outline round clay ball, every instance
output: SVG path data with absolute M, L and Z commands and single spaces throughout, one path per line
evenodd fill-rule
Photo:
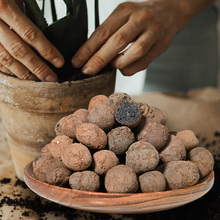
M 68 168 L 74 171 L 81 171 L 86 169 L 91 165 L 92 161 L 92 157 L 90 152 L 88 148 L 82 144 L 78 143 L 73 143 L 67 148 L 63 151 L 61 155 L 62 161 Z
M 151 144 L 147 142 L 141 141 L 136 141 L 138 142 L 134 142 L 128 149 L 126 153 L 126 165 L 130 166 L 137 174 L 140 174 L 149 171 L 154 170 L 157 166 L 159 162 L 159 154 L 155 147 Z
M 95 172 L 86 170 L 84 171 L 79 172 L 75 172 L 70 176 L 69 181 L 69 183 L 72 189 L 78 190 L 89 191 L 95 192 L 99 190 L 100 186 L 100 179 L 98 175 Z
M 46 174 L 46 178 L 48 183 L 52 185 L 63 186 L 65 186 L 68 182 L 69 178 L 72 173 L 63 163 L 63 162 L 58 159 L 56 159 L 49 165 Z
M 119 124 L 127 126 L 131 128 L 133 128 L 137 126 L 140 123 L 142 116 L 141 112 L 137 104 L 132 101 L 124 101 L 119 107 L 116 112 L 115 117 L 116 120 Z
M 105 132 L 100 128 L 96 125 L 91 123 L 82 123 L 76 130 L 76 137 L 79 142 L 83 144 L 92 149 L 104 149 L 107 143 L 107 136 Z
M 49 165 L 55 160 L 51 154 L 49 153 L 43 153 L 41 154 L 34 159 L 33 164 L 33 171 L 37 179 L 43 182 L 47 182 L 46 175 L 47 170 Z
M 199 144 L 199 141 L 196 136 L 194 132 L 190 130 L 184 130 L 182 131 L 178 131 L 176 134 L 176 135 L 183 143 L 187 151 L 189 151 L 194 148 Z
M 86 109 L 78 109 L 73 113 L 69 115 L 64 119 L 62 127 L 62 133 L 68 136 L 73 139 L 76 138 L 76 130 L 78 126 L 84 123 L 87 123 L 88 121 L 88 117 L 89 111 Z
M 143 174 L 139 176 L 139 180 L 140 188 L 143 193 L 153 192 L 157 192 L 164 191 L 166 188 L 166 180 L 164 176 L 161 172 L 154 170 L 156 171 L 150 171 Z
M 61 152 L 63 152 L 66 147 L 67 147 L 73 143 L 71 139 L 68 136 L 64 135 L 60 135 L 56 137 L 52 140 L 50 145 L 49 146 L 49 150 L 53 157 L 56 158 L 61 159 Z
M 63 117 L 57 122 L 55 126 L 55 130 L 56 136 L 63 135 L 63 131 L 62 133 L 63 128 L 62 128 L 64 120 L 66 117 L 67 116 Z
M 163 163 L 167 163 L 171 161 L 184 160 L 186 159 L 186 150 L 184 145 L 181 140 L 176 137 L 177 136 L 171 135 L 170 136 L 170 137 L 166 144 L 165 145 L 160 151 L 160 159 Z
M 150 107 L 148 104 L 141 102 L 137 102 L 137 104 L 141 112 L 142 116 L 148 115 L 147 114 Z
M 110 106 L 102 104 L 100 104 L 93 107 L 89 113 L 88 118 L 89 123 L 91 123 L 95 124 L 99 127 L 105 131 L 109 131 L 113 126 L 115 122 L 115 117 L 114 110 Z
M 169 135 L 169 134 L 168 130 L 166 126 L 156 122 L 151 121 L 149 122 L 145 121 L 145 122 L 140 124 L 137 129 L 137 136 L 136 134 L 137 140 L 139 140 L 151 143 L 157 150 L 161 149 L 166 143 L 168 139 Z
M 164 168 L 163 174 L 165 178 L 170 189 L 179 189 L 189 187 L 195 185 L 198 181 L 200 177 L 198 168 L 197 167 L 193 162 L 189 161 L 172 161 L 168 163 L 167 163 Z
M 143 116 L 146 117 L 147 120 L 151 120 L 162 124 L 165 125 L 167 121 L 167 117 L 165 115 L 159 108 L 152 106 L 150 106 L 146 115 L 145 113 Z
M 128 127 L 124 126 L 120 126 L 113 129 L 107 134 L 108 140 L 108 142 L 109 150 L 115 153 L 116 154 L 123 154 L 134 141 L 135 140 L 135 136 L 131 129 Z
M 105 175 L 109 169 L 110 169 L 115 166 L 119 164 L 119 160 L 117 156 L 112 151 L 106 150 L 102 150 L 95 152 L 93 155 L 93 168 L 94 172 L 100 175 Z
M 107 104 L 113 108 L 115 112 L 116 112 L 119 107 L 122 103 L 126 101 L 130 101 L 131 99 L 131 98 L 128 94 L 120 92 L 116 92 L 112 94 L 109 97 Z
M 197 147 L 193 149 L 192 149 L 188 154 L 190 160 L 194 163 L 195 163 L 199 170 L 200 176 L 200 178 L 203 178 L 207 176 L 214 168 L 214 160 L 213 156 L 206 148 L 202 147 Z
M 101 104 L 105 104 L 103 105 L 107 104 L 108 100 L 108 97 L 104 95 L 100 94 L 101 95 L 97 95 L 93 97 L 90 101 L 88 106 L 88 110 L 91 111 L 95 106 Z
M 105 183 L 104 181 L 105 187 L 108 193 L 132 193 L 136 192 L 139 186 L 139 185 L 136 173 L 134 171 L 131 167 L 124 165 L 120 164 L 122 165 L 118 165 L 110 169 L 107 173 L 105 177 Z
M 42 154 L 43 153 L 50 153 L 49 149 L 51 144 L 52 143 L 50 143 L 46 144 L 43 148 L 42 146 L 40 153 Z

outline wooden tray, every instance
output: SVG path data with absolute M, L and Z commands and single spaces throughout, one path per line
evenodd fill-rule
M 32 161 L 25 166 L 24 173 L 24 180 L 28 187 L 34 192 L 40 196 L 46 199 L 64 206 L 76 209 L 93 212 L 106 213 L 118 213 L 122 214 L 141 213 L 147 213 L 159 211 L 166 210 L 178 207 L 191 202 L 198 199 L 207 193 L 212 187 L 214 183 L 214 173 L 213 171 L 206 177 L 200 181 L 197 185 L 190 187 L 182 189 L 168 191 L 149 193 L 112 193 L 92 192 L 75 190 L 68 188 L 60 187 L 48 184 L 40 181 L 35 178 L 33 172 Z

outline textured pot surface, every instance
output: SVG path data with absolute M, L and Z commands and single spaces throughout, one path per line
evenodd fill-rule
M 89 102 L 92 97 L 99 94 L 103 94 L 108 96 L 114 92 L 115 82 L 115 69 L 96 76 L 82 80 L 61 83 L 41 82 L 36 82 L 24 80 L 20 80 L 16 78 L 0 74 L 0 107 L 3 120 L 6 128 L 8 143 L 14 163 L 17 176 L 22 179 L 24 166 L 30 161 L 34 159 L 39 153 L 41 148 L 51 141 L 55 136 L 54 128 L 58 120 L 63 117 L 70 114 L 80 108 L 87 108 Z

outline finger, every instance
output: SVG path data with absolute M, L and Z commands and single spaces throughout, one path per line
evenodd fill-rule
M 24 4 L 23 0 L 15 0 L 16 3 L 20 9 L 20 10 L 24 12 Z
M 111 63 L 113 67 L 117 68 L 118 69 L 122 69 L 130 65 L 134 62 L 140 59 L 147 54 L 151 47 L 157 42 L 161 40 L 164 36 L 164 30 L 158 25 L 154 25 L 149 29 L 148 29 L 142 33 L 141 34 L 139 38 L 133 43 L 132 43 L 130 47 L 122 53 L 117 55 Z
M 13 28 L 14 31 L 27 43 L 37 50 L 40 55 L 45 59 L 52 63 L 55 67 L 62 67 L 64 63 L 64 59 L 60 52 L 56 49 L 38 28 L 25 16 L 13 0 L 12 2 L 11 0 L 10 4 L 6 4 L 6 6 L 2 6 L 1 10 L 0 17 L 6 24 Z
M 14 74 L 8 69 L 2 65 L 0 65 L 0 72 L 8 75 L 14 76 Z
M 135 73 L 145 69 L 148 67 L 151 62 L 164 52 L 165 52 L 167 48 L 168 48 L 172 41 L 173 37 L 168 37 L 164 39 L 164 40 L 157 44 L 153 45 L 147 54 L 143 57 L 137 61 L 136 61 L 130 65 L 124 68 L 120 69 L 121 73 L 126 76 L 130 76 L 135 74 Z
M 106 43 L 109 38 L 123 25 L 127 22 L 129 15 L 128 11 L 124 11 L 124 13 L 121 13 L 121 9 L 120 8 L 116 8 L 116 10 L 95 30 L 91 36 L 76 53 L 73 57 L 72 60 L 72 64 L 77 68 L 79 68 L 83 66 L 93 54 L 99 50 L 104 43 Z
M 154 39 L 150 33 L 148 32 L 142 35 L 133 43 L 132 43 L 130 47 L 122 53 L 117 55 L 111 63 L 114 68 L 120 69 L 125 68 L 125 67 L 130 65 L 134 62 L 140 59 L 144 56 L 146 55 L 146 54 L 154 43 Z
M 105 66 L 120 52 L 127 47 L 127 45 L 131 42 L 139 35 L 142 30 L 142 26 L 136 27 L 134 22 L 130 21 L 130 22 L 125 23 L 120 29 L 111 36 L 108 40 L 100 49 L 97 53 L 95 53 L 85 65 L 82 69 L 83 74 L 95 75 L 97 73 Z M 131 30 L 135 30 L 131 32 L 128 31 Z
M 8 28 L 6 24 L 1 21 L 0 22 L 0 33 L 1 33 L 0 37 L 0 41 L 4 47 L 14 59 L 19 61 L 21 63 L 42 81 L 50 81 L 54 82 L 57 81 L 57 77 L 55 73 L 34 53 L 31 48 L 20 39 L 16 34 L 16 33 Z
M 38 78 L 31 73 L 30 72 L 25 66 L 13 58 L 6 50 L 3 46 L 4 45 L 0 44 L 0 62 L 2 66 L 1 71 L 2 71 L 10 75 L 15 75 L 19 78 L 21 79 L 32 80 L 38 80 Z

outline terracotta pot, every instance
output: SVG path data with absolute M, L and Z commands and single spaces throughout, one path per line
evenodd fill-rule
M 39 154 L 41 148 L 51 141 L 55 136 L 55 125 L 59 119 L 74 112 L 76 109 L 83 108 L 87 108 L 89 100 L 94 96 L 98 94 L 110 95 L 114 92 L 115 82 L 115 70 L 109 70 L 109 71 L 101 74 L 94 77 L 82 80 L 60 83 L 37 82 L 24 80 L 20 80 L 14 77 L 7 76 L 0 73 L 0 108 L 3 120 L 5 125 L 8 144 L 14 165 L 16 174 L 19 179 L 23 180 L 23 170 L 25 165 Z

